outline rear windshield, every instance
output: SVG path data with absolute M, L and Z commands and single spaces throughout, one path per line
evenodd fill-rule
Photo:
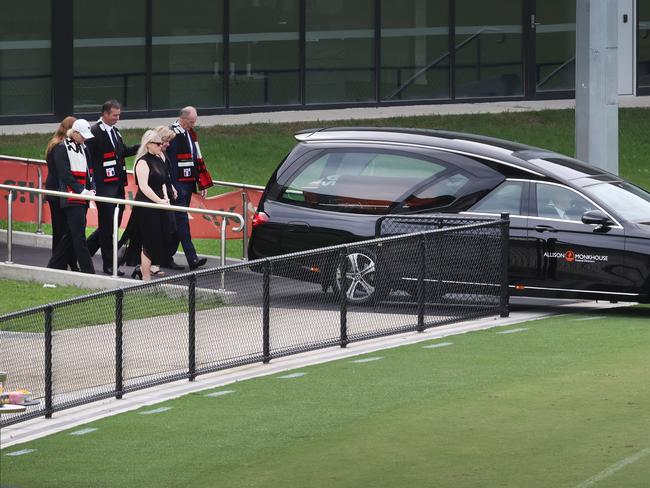
M 329 152 L 311 161 L 292 178 L 280 196 L 281 200 L 329 210 L 348 212 L 380 214 L 388 212 L 392 205 L 407 196 L 410 190 L 448 169 L 443 163 L 399 154 L 360 151 L 356 152 Z

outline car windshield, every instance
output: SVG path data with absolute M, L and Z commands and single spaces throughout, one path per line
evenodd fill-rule
M 605 183 L 589 186 L 584 188 L 584 192 L 599 200 L 610 209 L 621 217 L 629 221 L 639 223 L 646 223 L 650 224 L 650 193 L 638 187 L 627 182 L 616 182 L 614 183 Z

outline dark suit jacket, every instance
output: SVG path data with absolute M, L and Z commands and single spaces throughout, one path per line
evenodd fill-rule
M 126 146 L 118 129 L 113 125 L 113 129 L 118 143 L 115 148 L 101 120 L 92 125 L 91 131 L 95 137 L 88 140 L 86 144 L 90 150 L 93 174 L 93 178 L 95 182 L 97 195 L 120 198 L 124 196 L 124 187 L 127 182 L 127 178 L 125 158 L 136 154 L 140 145 Z

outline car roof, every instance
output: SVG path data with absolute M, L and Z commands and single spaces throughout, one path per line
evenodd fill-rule
M 295 138 L 302 143 L 335 143 L 350 142 L 423 146 L 483 157 L 513 165 L 524 171 L 555 180 L 571 182 L 578 187 L 596 181 L 620 181 L 620 179 L 596 166 L 585 163 L 555 152 L 511 141 L 486 136 L 441 130 L 385 127 L 334 127 L 332 128 L 308 129 L 295 133 Z

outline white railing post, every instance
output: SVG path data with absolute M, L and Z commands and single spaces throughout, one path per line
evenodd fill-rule
M 37 227 L 36 234 L 43 234 L 42 228 L 43 212 L 43 194 L 38 192 L 37 198 L 38 196 L 37 209 Z M 38 189 L 42 189 L 43 182 L 42 181 L 42 170 L 40 166 L 36 166 L 37 172 L 37 181 Z
M 118 242 L 119 238 L 118 234 L 119 228 L 119 219 L 120 205 L 116 205 L 114 210 L 113 221 L 112 260 L 113 265 L 112 276 L 116 279 L 118 276 Z
M 9 191 L 8 197 L 7 218 L 7 255 L 6 264 L 12 264 L 12 236 L 13 226 L 12 222 L 13 216 L 13 191 Z

